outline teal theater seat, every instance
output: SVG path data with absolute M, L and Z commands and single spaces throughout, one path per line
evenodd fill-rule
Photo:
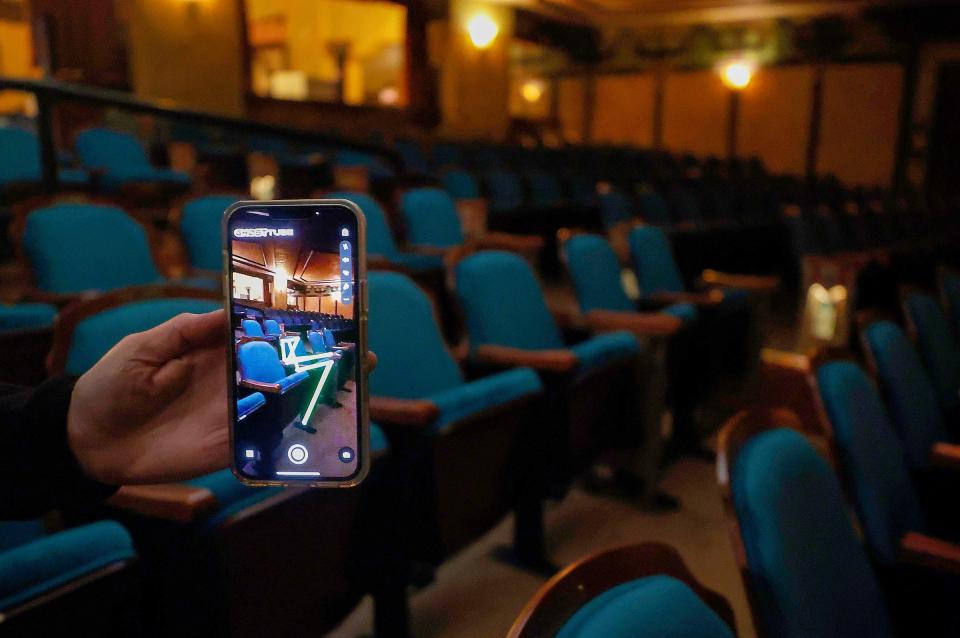
M 266 404 L 266 400 L 263 394 L 259 392 L 255 392 L 237 401 L 237 421 L 242 420 L 255 412 Z
M 640 217 L 648 223 L 659 226 L 669 226 L 672 222 L 666 202 L 663 199 L 656 191 L 650 189 L 639 194 L 637 199 Z
M 382 425 L 398 454 L 414 465 L 405 474 L 409 486 L 421 485 L 425 474 L 434 477 L 421 489 L 412 490 L 419 510 L 413 516 L 435 527 L 440 540 L 439 547 L 428 542 L 434 535 L 425 531 L 422 545 L 413 551 L 435 561 L 454 552 L 492 528 L 510 509 L 517 509 L 516 551 L 532 560 L 541 556 L 539 501 L 521 508 L 517 496 L 526 484 L 524 468 L 519 465 L 526 454 L 521 452 L 522 434 L 534 418 L 542 388 L 538 375 L 528 368 L 518 368 L 468 382 L 444 342 L 429 298 L 414 282 L 402 274 L 390 272 L 371 272 L 368 279 L 371 310 L 368 330 L 371 350 L 377 353 L 379 363 L 370 376 L 371 416 Z M 398 402 L 399 410 L 411 410 L 416 406 L 428 406 L 416 422 L 416 429 L 397 421 L 397 412 L 377 412 L 379 396 Z
M 367 169 L 369 176 L 373 179 L 388 179 L 396 177 L 394 169 L 378 156 L 374 154 L 365 152 L 346 149 L 341 149 L 334 152 L 334 162 L 337 166 L 350 167 L 363 167 Z
M 162 277 L 152 259 L 150 247 L 144 228 L 119 208 L 100 205 L 63 203 L 32 211 L 27 217 L 22 240 L 22 249 L 31 267 L 36 286 L 42 291 L 61 294 L 77 294 L 92 291 L 107 291 L 129 286 L 160 284 L 177 284 L 210 289 L 217 288 L 218 282 L 205 279 L 169 280 Z
M 605 228 L 609 229 L 618 224 L 633 221 L 636 217 L 636 210 L 634 204 L 626 194 L 618 190 L 611 190 L 611 191 L 601 194 L 599 199 L 601 216 L 602 221 Z
M 419 188 L 406 191 L 401 199 L 400 210 L 405 222 L 409 241 L 412 245 L 450 248 L 462 245 L 465 241 L 454 199 L 443 190 L 435 188 Z
M 445 172 L 442 178 L 443 186 L 453 199 L 476 199 L 481 197 L 479 184 L 475 176 L 468 171 L 460 169 L 453 169 Z
M 39 184 L 42 179 L 42 171 L 39 140 L 34 132 L 17 127 L 0 127 L 0 147 L 3 151 L 0 155 L 0 189 L 22 185 L 30 185 Z M 61 186 L 78 187 L 87 186 L 89 175 L 83 170 L 60 167 L 58 171 L 58 181 Z
M 788 638 L 804 638 L 811 636 L 829 638 L 892 637 L 893 632 L 876 576 L 852 526 L 840 484 L 825 461 L 800 433 L 789 429 L 774 429 L 757 434 L 748 440 L 730 462 L 730 489 L 745 554 L 747 582 L 760 634 Z
M 670 576 L 657 575 L 626 582 L 612 588 L 591 600 L 566 622 L 557 634 L 555 638 L 734 638 L 731 630 L 703 600 L 684 583 Z
M 512 172 L 497 169 L 488 171 L 484 175 L 484 180 L 489 198 L 489 210 L 492 215 L 507 215 L 519 212 L 524 207 L 525 197 L 522 184 L 518 176 Z
M 939 402 L 944 415 L 959 421 L 955 424 L 960 428 L 960 343 L 957 336 L 952 333 L 946 316 L 935 298 L 926 293 L 913 293 L 908 295 L 905 301 L 905 310 L 914 332 L 917 346 L 922 360 L 937 393 Z
M 222 222 L 224 211 L 238 199 L 233 195 L 209 195 L 189 200 L 183 205 L 180 229 L 186 245 L 189 261 L 192 268 L 219 272 L 223 266 L 223 255 Z
M 19 303 L 10 305 L 0 304 L 0 332 L 13 331 L 34 330 L 48 328 L 52 325 L 57 313 L 56 307 L 50 304 L 38 303 Z
M 367 247 L 367 254 L 370 259 L 381 258 L 393 265 L 399 266 L 414 273 L 441 269 L 443 265 L 442 255 L 401 252 L 397 247 L 382 208 L 374 198 L 366 193 L 354 192 L 334 192 L 326 194 L 328 198 L 349 200 L 359 207 L 366 217 Z
M 685 285 L 675 262 L 669 240 L 664 231 L 656 227 L 647 225 L 634 228 L 629 235 L 629 242 L 635 271 L 637 275 L 642 295 L 647 296 L 660 292 L 677 293 L 685 291 Z
M 140 141 L 131 135 L 119 131 L 103 128 L 90 128 L 79 133 L 76 138 L 74 144 L 77 155 L 86 169 L 98 172 L 98 184 L 108 192 L 114 192 L 125 184 L 139 182 L 165 184 L 187 189 L 191 182 L 189 175 L 181 172 L 155 167 L 150 163 L 143 145 Z

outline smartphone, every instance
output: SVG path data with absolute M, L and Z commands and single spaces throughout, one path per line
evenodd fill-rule
M 361 483 L 369 468 L 369 441 L 366 386 L 363 359 L 366 349 L 365 221 L 361 210 L 351 202 L 341 200 L 239 201 L 226 210 L 223 219 L 226 307 L 230 320 L 228 377 L 232 471 L 243 483 L 259 486 L 286 485 L 293 486 L 350 487 Z

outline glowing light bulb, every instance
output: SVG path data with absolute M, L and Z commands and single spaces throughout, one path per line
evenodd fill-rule
M 740 60 L 731 62 L 725 65 L 722 69 L 721 75 L 723 81 L 726 86 L 734 90 L 741 90 L 748 86 L 755 71 L 755 67 L 752 63 Z
M 498 35 L 499 31 L 499 26 L 488 15 L 480 13 L 475 15 L 468 20 L 467 25 L 467 30 L 470 38 L 473 45 L 479 49 L 485 49 L 489 47 Z
M 521 91 L 521 95 L 526 102 L 534 103 L 540 100 L 545 90 L 545 87 L 543 82 L 539 80 L 528 80 L 522 84 L 520 91 Z

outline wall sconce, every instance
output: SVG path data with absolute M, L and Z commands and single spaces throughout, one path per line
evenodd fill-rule
M 721 78 L 724 84 L 732 90 L 737 91 L 744 89 L 749 85 L 756 70 L 756 65 L 752 62 L 740 59 L 728 62 L 721 67 Z
M 539 101 L 545 92 L 545 86 L 542 80 L 531 79 L 526 81 L 521 85 L 520 92 L 524 100 L 530 103 L 535 103 Z
M 467 30 L 471 41 L 475 47 L 482 50 L 488 48 L 496 38 L 499 32 L 499 27 L 488 14 L 478 13 L 471 17 L 467 23 Z

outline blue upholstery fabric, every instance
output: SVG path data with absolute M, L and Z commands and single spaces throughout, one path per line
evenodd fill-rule
M 574 345 L 570 348 L 576 355 L 579 361 L 578 373 L 582 374 L 591 371 L 608 363 L 630 357 L 640 352 L 641 348 L 640 342 L 632 333 L 623 331 L 600 334 Z
M 237 420 L 241 420 L 254 412 L 258 409 L 266 404 L 266 400 L 263 394 L 259 392 L 255 392 L 237 401 Z
M 684 284 L 676 265 L 669 240 L 662 230 L 653 226 L 642 226 L 633 229 L 629 236 L 631 255 L 642 294 L 649 295 L 660 292 L 681 292 L 685 289 Z
M 307 338 L 311 346 L 313 353 L 317 354 L 326 352 L 330 352 L 322 333 L 317 331 L 308 332 Z
M 253 487 L 245 485 L 236 478 L 230 469 L 224 469 L 187 481 L 187 484 L 197 487 L 209 489 L 217 500 L 218 508 L 206 519 L 202 522 L 203 526 L 209 528 L 217 526 L 233 515 L 243 510 L 280 493 L 283 488 L 275 487 Z
M 480 197 L 480 188 L 477 180 L 470 172 L 463 170 L 450 170 L 445 173 L 442 180 L 445 190 L 455 199 L 476 199 Z
M 908 464 L 912 468 L 920 468 L 928 466 L 930 450 L 934 443 L 947 440 L 947 433 L 933 387 L 912 344 L 900 328 L 890 321 L 877 321 L 868 326 L 865 331 L 867 344 L 876 363 L 878 376 L 887 399 L 896 429 L 905 452 Z
M 615 190 L 605 193 L 600 196 L 600 209 L 602 221 L 604 225 L 608 229 L 619 223 L 632 220 L 636 215 L 636 211 L 633 204 L 630 199 L 625 193 Z
M 0 187 L 17 183 L 35 183 L 41 181 L 42 175 L 39 141 L 34 132 L 17 127 L 0 127 L 0 149 L 4 149 L 0 156 Z M 58 172 L 58 181 L 62 184 L 76 186 L 85 185 L 90 177 L 84 170 L 59 167 Z
M 369 427 L 371 452 L 375 453 L 385 451 L 389 449 L 389 443 L 385 434 L 381 428 L 376 424 L 371 423 Z
M 89 369 L 109 350 L 127 335 L 150 329 L 181 313 L 204 313 L 219 309 L 221 305 L 213 300 L 178 298 L 159 298 L 128 303 L 87 317 L 77 324 L 73 333 L 65 367 L 66 373 L 79 375 Z
M 337 166 L 350 167 L 365 167 L 370 177 L 375 179 L 379 179 L 395 177 L 395 171 L 389 166 L 379 157 L 374 154 L 346 149 L 336 150 L 334 157 L 334 161 Z
M 49 304 L 37 303 L 23 303 L 19 304 L 9 305 L 0 304 L 0 331 L 39 329 L 51 326 L 57 313 L 56 307 Z
M 489 211 L 493 214 L 514 212 L 523 207 L 524 201 L 524 195 L 522 185 L 517 175 L 511 172 L 500 170 L 487 171 L 484 177 L 489 197 Z
M 246 336 L 251 337 L 264 337 L 265 335 L 259 322 L 253 319 L 245 319 L 241 321 L 241 326 Z
M 233 195 L 210 195 L 192 199 L 184 205 L 180 227 L 187 249 L 190 265 L 195 268 L 218 271 L 222 269 L 222 257 L 223 244 L 221 226 L 224 211 L 237 200 Z
M 555 174 L 547 171 L 537 170 L 528 171 L 527 177 L 530 188 L 530 201 L 532 206 L 536 208 L 548 208 L 561 205 L 563 202 L 563 195 L 562 186 L 559 180 Z
M 620 264 L 608 241 L 600 236 L 586 234 L 574 236 L 566 242 L 565 247 L 568 266 L 581 310 L 585 313 L 597 309 L 625 312 L 635 312 L 636 308 L 627 296 L 622 287 L 620 275 Z
M 238 353 L 238 365 L 242 378 L 265 383 L 277 383 L 281 385 L 281 394 L 309 377 L 307 372 L 299 372 L 288 375 L 273 346 L 263 341 L 252 341 L 240 345 Z
M 94 290 L 110 290 L 126 286 L 151 284 L 161 282 L 162 278 L 153 262 L 146 234 L 142 227 L 119 208 L 97 205 L 64 203 L 33 211 L 27 216 L 22 244 L 25 253 L 31 265 L 38 288 L 45 291 L 59 293 L 76 293 Z
M 444 248 L 458 246 L 464 243 L 464 238 L 459 217 L 457 213 L 455 200 L 445 191 L 435 188 L 418 188 L 409 190 L 401 197 L 400 210 L 406 224 L 407 236 L 411 244 L 422 246 L 432 246 Z
M 104 521 L 53 534 L 33 541 L 0 554 L 0 611 L 5 611 L 109 565 L 133 559 L 135 553 L 130 536 L 122 526 L 114 522 Z
M 272 319 L 264 319 L 263 324 L 264 330 L 267 336 L 278 336 L 282 335 L 282 331 L 277 321 Z
M 434 432 L 439 432 L 459 420 L 487 409 L 506 404 L 514 400 L 540 392 L 543 386 L 537 374 L 529 368 L 516 368 L 431 394 L 425 398 L 435 403 L 440 408 L 440 415 L 432 425 Z
M 696 321 L 699 316 L 699 312 L 695 305 L 687 303 L 680 303 L 667 306 L 660 309 L 660 312 L 672 315 L 682 320 L 683 322 L 688 323 Z
M 878 393 L 861 369 L 853 362 L 837 361 L 821 366 L 816 375 L 821 396 L 831 422 L 836 444 L 840 452 L 843 468 L 853 489 L 858 512 L 871 551 L 877 559 L 888 564 L 894 562 L 900 539 L 907 531 L 923 531 L 924 522 L 906 466 L 903 452 Z
M 731 492 L 743 542 L 750 579 L 757 593 L 756 602 L 764 635 L 792 638 L 796 637 L 845 638 L 862 636 L 889 637 L 892 632 L 877 583 L 866 555 L 858 541 L 847 512 L 842 490 L 830 467 L 798 431 L 778 429 L 756 435 L 743 446 L 731 469 Z
M 421 398 L 460 386 L 464 381 L 463 375 L 447 348 L 440 333 L 429 298 L 406 275 L 390 272 L 370 272 L 368 276 L 368 291 L 370 307 L 368 322 L 369 348 L 378 354 L 378 365 L 369 377 L 371 394 L 409 399 Z
M 471 347 L 489 344 L 535 350 L 565 348 L 561 333 L 545 302 L 542 291 L 528 263 L 518 255 L 502 251 L 482 251 L 459 262 L 456 272 L 456 292 L 464 310 Z M 512 301 L 509 313 L 504 311 L 503 302 L 506 298 Z
M 100 178 L 100 183 L 109 190 L 115 189 L 125 183 L 136 181 L 167 182 L 187 185 L 190 181 L 189 176 L 181 172 L 153 167 L 150 163 L 142 143 L 130 134 L 104 128 L 89 128 L 77 135 L 74 146 L 81 162 L 87 169 L 97 169 L 106 171 Z
M 916 329 L 917 345 L 923 362 L 937 393 L 941 407 L 947 412 L 957 409 L 960 405 L 960 345 L 951 330 L 945 314 L 935 298 L 927 294 L 915 293 L 908 296 L 905 304 Z
M 941 282 L 942 286 L 942 291 L 945 298 L 950 315 L 953 321 L 955 334 L 960 335 L 960 275 L 953 273 L 946 273 L 943 277 Z
M 590 601 L 576 612 L 556 634 L 557 638 L 734 638 L 730 628 L 684 583 L 670 576 L 658 575 L 627 582 L 610 589 Z
M 46 532 L 43 519 L 33 519 L 35 520 L 15 521 L 5 521 L 0 524 L 0 552 L 15 547 L 19 546 L 44 536 Z

